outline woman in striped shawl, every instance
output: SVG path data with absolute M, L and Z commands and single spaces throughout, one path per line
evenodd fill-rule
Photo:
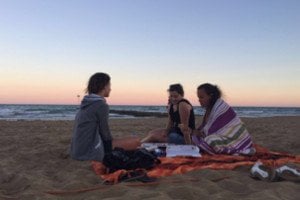
M 253 144 L 250 136 L 244 124 L 240 119 L 232 108 L 226 102 L 221 99 L 221 92 L 217 86 L 207 83 L 200 85 L 197 89 L 197 93 L 201 106 L 206 110 L 202 123 L 198 129 L 192 131 L 192 140 L 195 145 L 199 146 L 201 150 L 207 153 L 212 154 L 220 154 L 251 155 L 255 153 L 255 149 L 253 148 Z

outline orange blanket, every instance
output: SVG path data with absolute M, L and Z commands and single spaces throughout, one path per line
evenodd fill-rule
M 231 170 L 239 166 L 252 165 L 259 160 L 263 163 L 268 166 L 274 167 L 282 165 L 288 163 L 300 163 L 300 155 L 293 155 L 285 153 L 272 152 L 260 146 L 254 145 L 257 151 L 255 155 L 251 156 L 243 156 L 221 155 L 203 155 L 199 158 L 183 157 L 172 157 L 174 158 L 163 157 L 159 158 L 162 163 L 147 172 L 147 175 L 154 178 L 168 176 L 175 174 L 182 174 L 193 170 L 206 169 L 226 169 Z M 101 162 L 92 161 L 92 166 L 96 174 L 106 181 L 110 183 L 117 183 L 122 175 L 126 174 L 127 170 L 119 170 L 113 173 L 107 174 L 105 166 Z

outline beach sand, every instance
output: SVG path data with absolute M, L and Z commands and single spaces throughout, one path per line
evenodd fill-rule
M 288 181 L 272 182 L 255 181 L 249 177 L 250 166 L 241 167 L 235 170 L 197 170 L 181 175 L 176 175 L 158 179 L 153 185 L 141 186 L 134 185 L 136 182 L 118 184 L 110 186 L 102 185 L 102 180 L 96 176 L 91 167 L 91 163 L 87 161 L 76 161 L 69 158 L 68 151 L 72 131 L 73 121 L 0 121 L 0 199 L 109 199 L 197 199 L 299 199 L 300 193 L 300 184 Z M 255 142 L 274 151 L 287 152 L 300 155 L 300 117 L 273 117 L 271 118 L 243 118 L 245 123 Z M 148 131 L 154 128 L 165 127 L 167 118 L 136 118 L 134 119 L 110 119 L 111 131 L 114 137 L 119 137 L 132 135 L 145 136 Z M 56 195 L 47 194 L 46 191 L 68 191 L 94 187 L 100 187 L 96 190 L 87 192 Z

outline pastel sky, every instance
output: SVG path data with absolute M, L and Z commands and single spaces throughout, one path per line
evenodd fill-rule
M 197 85 L 207 82 L 217 84 L 223 92 L 225 100 L 234 106 L 300 106 L 300 1 L 295 0 L 167 0 L 0 0 L 0 104 L 78 104 L 77 94 L 83 97 L 88 78 L 96 72 L 106 72 L 112 77 L 112 92 L 108 100 L 109 104 L 122 105 L 164 105 L 167 101 L 167 89 L 170 84 L 180 83 L 184 86 L 186 97 L 195 105 L 199 105 L 196 94 Z

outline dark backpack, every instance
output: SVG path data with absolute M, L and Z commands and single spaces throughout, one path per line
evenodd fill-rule
M 143 148 L 132 151 L 125 151 L 124 149 L 120 148 L 116 148 L 109 153 L 104 156 L 103 163 L 109 170 L 110 173 L 120 169 L 130 170 L 139 169 L 150 169 L 160 163 L 160 161 L 157 157 L 157 156 L 144 149 Z

